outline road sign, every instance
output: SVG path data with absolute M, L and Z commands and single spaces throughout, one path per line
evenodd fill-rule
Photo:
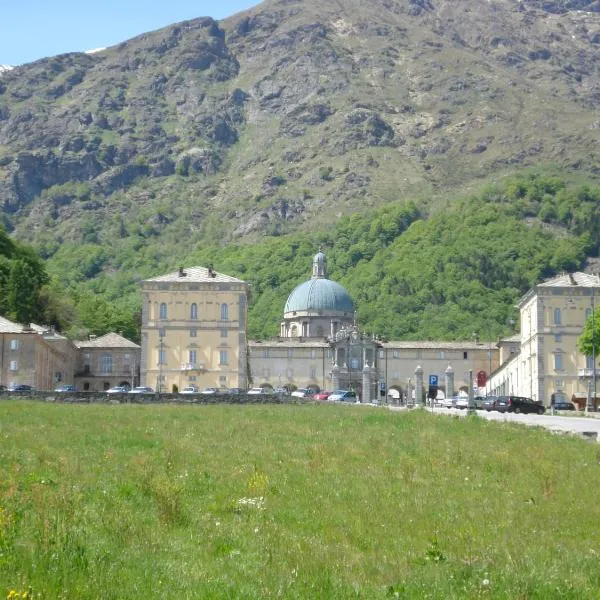
M 438 375 L 432 374 L 430 374 L 429 377 L 429 385 L 432 386 L 437 386 L 438 384 Z

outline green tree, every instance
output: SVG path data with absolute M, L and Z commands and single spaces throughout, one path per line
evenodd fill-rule
M 581 335 L 578 339 L 578 348 L 580 352 L 586 356 L 590 356 L 594 355 L 597 359 L 600 350 L 599 346 L 600 340 L 600 315 L 595 309 L 586 321 Z
M 34 321 L 36 308 L 37 290 L 37 283 L 35 277 L 35 272 L 31 265 L 26 261 L 22 259 L 16 259 L 12 264 L 7 287 L 8 307 L 10 316 L 20 323 L 26 324 Z

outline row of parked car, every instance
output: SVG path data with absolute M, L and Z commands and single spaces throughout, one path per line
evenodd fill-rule
M 476 406 L 487 411 L 492 411 L 522 413 L 531 413 L 542 414 L 546 411 L 542 402 L 526 397 L 510 395 L 503 395 L 501 396 L 491 396 L 480 398 L 476 398 Z M 554 410 L 575 411 L 577 407 L 572 403 L 568 401 L 554 402 L 551 406 Z

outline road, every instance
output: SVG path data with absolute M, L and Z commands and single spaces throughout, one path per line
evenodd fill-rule
M 596 436 L 600 441 L 600 418 L 593 416 L 577 416 L 566 413 L 557 415 L 543 414 L 544 415 L 530 414 L 501 413 L 494 411 L 486 411 L 478 410 L 477 415 L 483 418 L 496 421 L 522 423 L 531 426 L 540 426 L 556 432 L 567 432 L 585 435 L 592 438 Z M 443 414 L 451 416 L 466 416 L 468 411 L 464 410 L 441 408 L 434 408 L 433 412 L 437 414 Z M 389 407 L 393 409 L 406 410 L 406 408 L 394 407 Z

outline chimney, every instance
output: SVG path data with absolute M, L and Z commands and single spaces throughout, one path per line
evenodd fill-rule
M 90 334 L 89 337 L 89 341 L 93 341 L 95 340 L 97 336 L 94 334 Z
M 212 264 L 208 266 L 208 273 L 209 277 L 215 278 L 217 274 L 216 273 L 213 268 Z
M 179 277 L 185 277 L 187 275 L 185 271 L 183 266 L 180 266 L 179 269 Z

